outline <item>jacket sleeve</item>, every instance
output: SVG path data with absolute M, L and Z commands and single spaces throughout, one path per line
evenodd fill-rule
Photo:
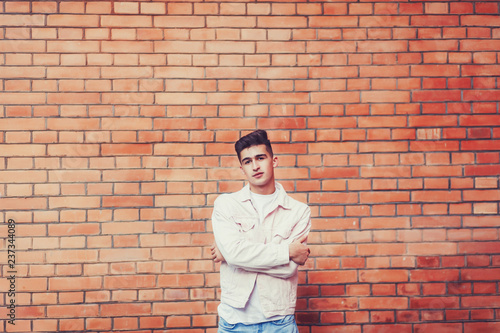
M 282 266 L 290 263 L 289 256 L 288 244 L 284 243 L 278 244 L 270 243 L 266 244 L 260 243 L 256 243 L 246 240 L 239 231 L 237 225 L 225 213 L 226 209 L 220 203 L 220 196 L 215 202 L 212 217 L 212 223 L 214 235 L 217 246 L 228 264 L 242 269 L 255 271 L 268 270 L 277 266 Z
M 306 206 L 306 208 L 303 214 L 292 230 L 291 234 L 288 238 L 283 240 L 281 244 L 286 244 L 287 246 L 296 240 L 309 233 L 311 226 L 310 212 L 310 208 Z M 247 270 L 267 274 L 275 277 L 282 278 L 288 278 L 296 274 L 299 265 L 290 260 L 287 264 L 273 267 L 268 269 L 252 270 L 254 269 L 245 269 Z
M 311 226 L 310 217 L 310 209 L 306 205 L 306 210 L 293 228 L 289 236 L 280 243 L 266 243 L 268 244 L 250 242 L 241 235 L 236 224 L 224 215 L 224 211 L 217 201 L 214 203 L 214 209 L 212 220 L 215 239 L 218 247 L 228 264 L 249 271 L 267 274 L 279 278 L 288 278 L 296 274 L 298 268 L 297 264 L 289 259 L 289 244 L 309 232 Z

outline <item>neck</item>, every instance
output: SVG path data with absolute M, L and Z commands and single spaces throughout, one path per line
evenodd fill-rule
M 251 184 L 250 185 L 250 191 L 252 191 L 254 193 L 262 195 L 269 195 L 274 193 L 276 189 L 274 179 L 273 180 L 266 184 L 261 186 L 255 186 Z

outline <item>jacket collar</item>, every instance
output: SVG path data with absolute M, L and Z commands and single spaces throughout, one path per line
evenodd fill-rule
M 276 190 L 279 190 L 278 197 L 276 200 L 277 205 L 282 207 L 286 209 L 291 209 L 291 208 L 288 196 L 286 192 L 281 184 L 277 182 L 275 182 Z M 249 200 L 251 200 L 251 195 L 249 186 L 247 183 L 241 190 L 237 192 L 239 200 L 243 202 Z

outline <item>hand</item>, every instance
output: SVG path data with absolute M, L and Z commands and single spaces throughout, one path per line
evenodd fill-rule
M 304 265 L 310 253 L 310 249 L 307 245 L 303 244 L 307 239 L 307 235 L 306 234 L 289 245 L 289 256 L 292 261 L 299 265 Z
M 213 243 L 212 247 L 211 248 L 211 252 L 212 258 L 216 263 L 219 262 L 225 262 L 225 259 L 219 250 L 216 244 L 217 243 Z

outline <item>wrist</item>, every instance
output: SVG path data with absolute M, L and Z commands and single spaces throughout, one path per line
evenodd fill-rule
M 292 244 L 289 244 L 288 248 L 289 254 L 289 260 L 293 261 L 294 259 L 297 255 L 297 250 L 296 245 Z
M 290 262 L 291 258 L 291 252 L 289 247 L 288 244 L 279 244 L 281 245 L 278 250 L 278 261 L 279 261 L 278 265 L 282 265 L 287 264 Z

